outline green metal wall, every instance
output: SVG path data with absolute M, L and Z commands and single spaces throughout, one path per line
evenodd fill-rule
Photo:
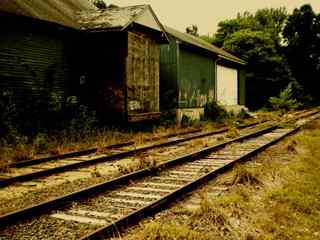
M 162 110 L 176 108 L 178 107 L 178 49 L 178 44 L 174 38 L 170 38 L 170 44 L 161 45 L 160 50 L 160 103 L 161 101 L 160 107 Z
M 49 32 L 50 27 L 24 19 L 8 17 L 0 15 L 0 26 L 1 30 L 0 47 L 0 88 L 12 90 L 16 94 L 17 98 L 20 98 L 32 95 L 37 96 L 41 90 L 46 89 L 57 94 L 57 97 L 64 98 L 70 88 L 68 81 L 71 77 L 71 67 L 69 63 L 69 56 L 67 48 L 69 52 L 69 38 L 68 33 L 58 31 L 56 26 Z
M 179 108 L 193 108 L 202 107 L 208 102 L 214 100 L 215 78 L 215 73 L 214 58 L 210 56 L 196 52 L 191 49 L 187 49 L 180 46 L 179 57 L 178 77 L 179 95 Z

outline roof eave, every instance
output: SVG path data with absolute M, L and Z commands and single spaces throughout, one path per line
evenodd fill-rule
M 219 59 L 220 58 L 224 58 L 223 59 L 237 63 L 243 65 L 247 65 L 247 62 L 240 60 L 241 59 L 238 60 L 224 56 L 220 54 L 218 54 Z
M 86 32 L 119 32 L 123 30 L 123 28 L 121 27 L 115 27 L 111 28 L 95 28 L 89 29 L 91 28 L 83 29 L 79 29 Z

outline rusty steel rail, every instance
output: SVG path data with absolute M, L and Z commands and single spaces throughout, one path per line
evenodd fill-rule
M 91 154 L 96 153 L 99 149 L 97 148 L 91 148 L 89 149 L 82 150 L 78 151 L 75 151 L 63 154 L 47 157 L 29 160 L 17 162 L 14 162 L 7 165 L 8 167 L 15 168 L 20 168 L 34 165 L 52 161 L 55 160 L 60 160 L 69 158 L 82 156 Z M 101 149 L 106 150 L 108 149 L 119 148 L 127 146 L 131 146 L 135 144 L 135 142 L 133 141 L 130 141 L 126 142 L 118 143 L 102 147 Z M 179 132 L 181 133 L 171 134 L 159 138 L 157 139 L 165 138 L 169 138 L 188 134 L 197 133 L 203 131 L 200 129 L 194 129 L 194 130 Z M 155 140 L 151 138 L 149 139 L 146 140 Z
M 0 226 L 4 227 L 17 221 L 26 219 L 30 217 L 41 215 L 51 210 L 61 207 L 65 207 L 73 201 L 89 197 L 94 198 L 96 194 L 98 195 L 105 191 L 117 188 L 132 182 L 136 180 L 140 180 L 144 177 L 153 176 L 157 176 L 160 172 L 175 166 L 181 166 L 185 163 L 190 163 L 203 158 L 207 155 L 219 150 L 233 143 L 240 142 L 247 140 L 256 141 L 254 138 L 258 136 L 257 141 L 260 142 L 259 137 L 270 133 L 275 134 L 280 129 L 278 125 L 274 125 L 264 129 L 209 147 L 203 149 L 181 157 L 168 161 L 150 169 L 144 169 L 85 189 L 48 201 L 20 210 L 0 216 Z M 159 211 L 174 201 L 178 199 L 185 193 L 189 192 L 201 184 L 213 178 L 231 167 L 236 163 L 246 160 L 291 134 L 299 130 L 303 125 L 291 129 L 287 129 L 278 136 L 265 142 L 250 150 L 243 155 L 237 157 L 224 165 L 201 176 L 189 183 L 173 191 L 165 196 L 151 202 L 146 206 L 142 207 L 115 221 L 85 236 L 80 239 L 102 239 L 102 237 L 111 236 L 114 232 L 118 232 L 135 223 L 140 219 L 144 217 Z M 307 122 L 314 120 L 320 116 L 318 115 Z
M 8 178 L 4 178 L 0 180 L 0 188 L 8 186 L 14 183 L 21 182 L 30 181 L 30 180 L 42 177 L 46 177 L 54 174 L 63 172 L 75 169 L 92 165 L 109 161 L 120 159 L 126 157 L 132 156 L 135 154 L 145 151 L 156 148 L 163 147 L 180 143 L 217 134 L 227 132 L 230 128 L 224 128 L 222 129 L 206 133 L 196 135 L 180 139 L 174 140 L 169 140 L 165 142 L 153 144 L 141 147 L 126 151 L 92 159 L 60 166 L 38 171 Z
M 18 162 L 14 162 L 7 165 L 8 167 L 13 168 L 20 168 L 34 165 L 51 161 L 56 160 L 60 160 L 73 157 L 77 157 L 92 154 L 98 151 L 98 148 L 91 148 L 89 149 L 81 150 L 53 156 L 35 159 L 22 161 Z M 155 140 L 163 138 L 170 138 L 183 135 L 201 132 L 203 130 L 199 129 L 195 129 L 193 130 L 180 132 L 180 133 L 166 135 L 159 138 L 151 138 L 146 140 Z M 134 145 L 136 143 L 133 141 L 127 141 L 129 142 L 117 143 L 103 147 L 101 148 L 107 150 L 105 149 L 119 148 L 121 147 Z M 238 126 L 235 128 L 242 129 L 255 126 L 263 123 L 270 122 L 270 120 L 265 120 L 263 121 L 257 121 L 247 124 L 242 124 Z M 319 110 L 313 110 L 310 112 L 304 113 L 292 119 L 294 120 L 297 118 L 301 117 L 315 114 L 319 112 Z M 223 128 L 224 131 L 226 131 L 226 128 Z
M 147 206 L 143 207 L 132 213 L 106 226 L 102 227 L 91 233 L 81 238 L 80 240 L 97 240 L 115 236 L 117 233 L 122 232 L 127 228 L 136 223 L 143 218 L 153 215 L 158 212 L 164 209 L 169 205 L 177 200 L 187 193 L 191 192 L 191 191 L 222 173 L 233 167 L 237 163 L 242 162 L 248 160 L 264 150 L 270 146 L 275 144 L 287 136 L 292 134 L 298 130 L 298 128 L 291 131 L 287 134 L 276 139 L 270 142 L 259 148 L 254 150 L 247 154 L 219 168 L 214 170 L 190 183 L 171 193 L 153 202 Z
M 97 152 L 99 148 L 89 148 L 91 149 L 79 150 L 81 151 L 76 151 L 54 156 L 36 159 L 29 160 L 18 162 L 16 162 L 8 164 L 8 167 L 15 168 L 20 168 L 34 165 L 52 161 L 55 160 L 60 160 L 69 158 L 82 156 L 92 154 Z M 117 148 L 127 146 L 134 145 L 134 141 L 127 141 L 129 142 L 118 143 L 103 147 L 102 149 L 106 150 L 107 149 Z
M 42 177 L 46 177 L 54 174 L 64 172 L 75 169 L 92 165 L 105 162 L 111 161 L 131 156 L 138 153 L 152 149 L 157 148 L 163 147 L 176 144 L 200 138 L 211 136 L 217 134 L 224 133 L 230 130 L 226 127 L 217 130 L 205 133 L 195 134 L 195 135 L 179 139 L 172 140 L 168 140 L 164 142 L 152 144 L 145 146 L 126 151 L 92 159 L 60 166 L 29 173 L 7 178 L 0 178 L 0 188 L 5 187 L 18 182 L 23 182 L 32 180 L 38 178 Z M 95 148 L 90 150 L 85 150 L 80 152 L 76 152 L 68 154 L 65 154 L 63 158 L 58 157 L 54 158 L 44 159 L 41 163 L 48 161 L 60 159 L 65 159 L 66 157 L 83 156 L 83 154 L 90 154 L 95 152 Z M 32 160 L 20 163 L 25 166 L 29 166 L 37 164 L 37 160 Z M 127 145 L 131 145 L 131 141 L 126 143 L 118 144 L 108 146 L 108 148 L 123 146 Z M 242 125 L 242 128 L 250 127 L 260 124 L 257 122 L 246 125 Z M 194 130 L 191 132 L 197 132 L 200 130 Z M 181 133 L 176 135 L 181 135 Z
M 5 187 L 18 182 L 23 182 L 32 180 L 37 178 L 51 176 L 51 175 L 75 169 L 92 165 L 105 162 L 111 161 L 131 156 L 138 153 L 152 149 L 177 144 L 183 142 L 189 141 L 195 139 L 209 136 L 221 133 L 227 132 L 230 128 L 224 128 L 207 133 L 200 134 L 196 134 L 192 136 L 175 140 L 169 140 L 165 142 L 152 144 L 134 149 L 97 158 L 69 164 L 51 168 L 29 173 L 7 178 L 0 178 L 0 188 Z M 313 111 L 303 114 L 303 117 L 311 116 L 319 112 L 319 110 L 313 110 Z M 239 126 L 242 128 L 251 127 L 259 124 L 259 122 L 256 122 L 246 125 Z M 301 118 L 302 116 L 297 116 L 293 119 Z M 123 143 L 123 145 L 130 144 L 130 142 L 126 143 Z M 122 144 L 117 144 L 113 146 L 118 146 Z M 198 131 L 197 129 L 193 131 Z
M 0 216 L 0 226 L 4 226 L 21 219 L 39 214 L 53 209 L 59 207 L 64 206 L 77 199 L 99 193 L 100 191 L 105 191 L 118 185 L 127 183 L 136 179 L 147 176 L 157 173 L 157 171 L 189 161 L 191 161 L 199 156 L 219 149 L 236 142 L 240 142 L 253 137 L 258 136 L 265 133 L 273 130 L 277 128 L 277 126 L 271 126 L 255 132 L 211 146 L 177 158 L 170 160 L 152 168 L 144 169 L 119 177 L 112 180 L 101 183 L 78 191 L 70 194 L 66 195 L 32 206 L 19 210 L 9 213 Z
M 311 121 L 312 121 L 320 116 L 312 119 L 306 123 L 300 126 L 294 128 L 283 135 L 267 143 L 260 147 L 255 149 L 231 162 L 224 165 L 210 172 L 203 176 L 202 176 L 188 184 L 161 198 L 156 200 L 150 204 L 137 210 L 130 214 L 121 218 L 118 220 L 100 228 L 93 232 L 81 238 L 80 240 L 93 240 L 104 239 L 107 237 L 112 237 L 121 232 L 132 225 L 136 224 L 140 219 L 153 215 L 162 210 L 170 204 L 177 200 L 187 193 L 191 192 L 191 191 L 233 167 L 237 163 L 247 161 L 251 158 L 255 156 L 269 147 L 277 143 L 283 139 L 295 133 L 301 129 L 301 127 Z M 314 114 L 305 114 L 309 116 L 313 116 Z

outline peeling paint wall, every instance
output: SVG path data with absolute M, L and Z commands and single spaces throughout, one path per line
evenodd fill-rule
M 180 47 L 179 56 L 179 71 L 178 75 L 179 97 L 179 108 L 192 108 L 203 107 L 206 103 L 214 100 L 215 92 L 214 93 L 215 85 L 215 71 L 214 62 L 213 58 L 205 55 L 194 52 L 191 50 Z

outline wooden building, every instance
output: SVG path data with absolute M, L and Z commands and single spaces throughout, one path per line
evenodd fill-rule
M 154 119 L 160 117 L 159 102 L 159 79 L 160 45 L 168 42 L 165 31 L 150 6 L 144 5 L 120 8 L 108 8 L 104 10 L 98 10 L 86 0 L 49 0 L 45 1 L 23 0 L 1 0 L 0 5 L 0 29 L 1 33 L 0 44 L 0 88 L 14 91 L 18 100 L 30 96 L 38 96 L 43 89 L 54 93 L 62 101 L 71 96 L 77 96 L 78 100 L 96 109 L 100 116 L 106 119 L 123 119 L 131 122 Z
M 149 5 L 145 5 L 136 6 L 88 12 L 82 12 L 79 18 L 82 32 L 84 33 L 81 43 L 81 56 L 78 57 L 80 69 L 85 69 L 80 73 L 85 82 L 81 87 L 86 91 L 85 95 L 89 96 L 88 99 L 94 100 L 99 112 L 105 112 L 108 117 L 113 113 L 124 116 L 129 122 L 133 122 L 156 119 L 160 118 L 159 95 L 159 90 L 160 44 L 169 43 L 163 27 Z M 93 98 L 92 93 L 98 94 Z
M 242 60 L 223 50 L 214 46 L 199 38 L 193 36 L 189 34 L 183 33 L 169 27 L 165 27 L 167 33 L 170 40 L 170 45 L 161 45 L 160 83 L 161 81 L 161 109 L 164 111 L 170 109 L 176 109 L 177 119 L 179 122 L 184 114 L 194 119 L 200 118 L 204 111 L 204 105 L 209 102 L 216 101 L 230 110 L 235 110 L 240 108 L 245 105 L 245 84 L 244 67 L 246 63 Z

